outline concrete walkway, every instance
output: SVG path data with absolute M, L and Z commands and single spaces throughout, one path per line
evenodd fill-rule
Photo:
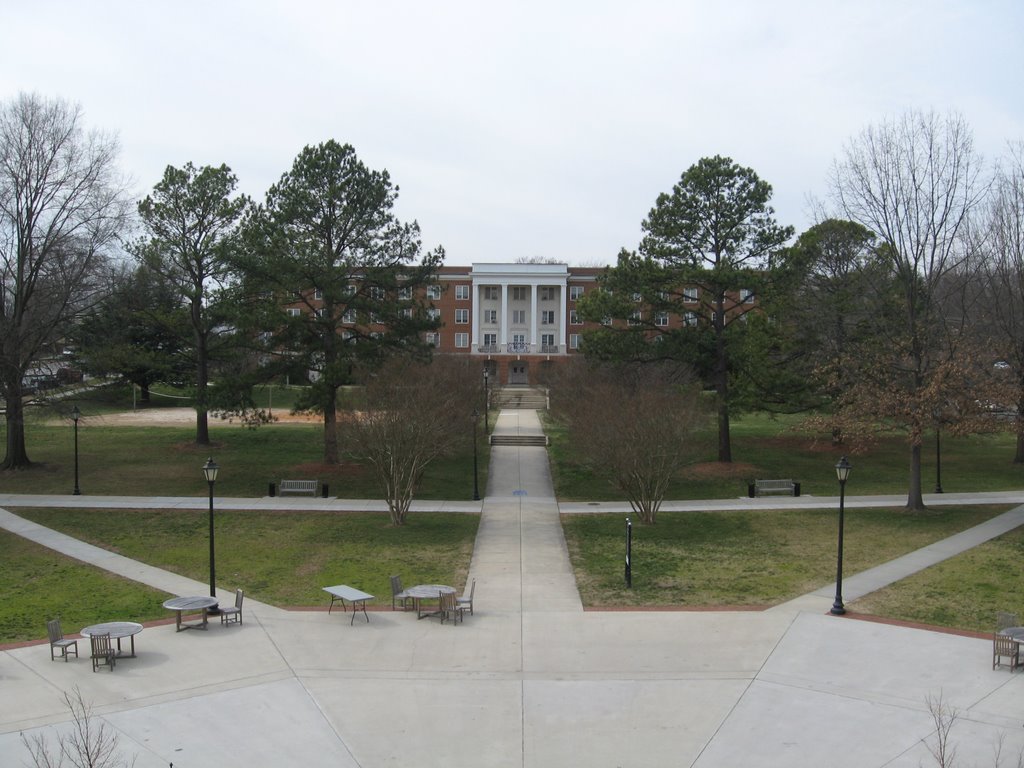
M 952 733 L 962 765 L 993 765 L 992 750 L 1002 737 L 1004 759 L 1024 749 L 1024 676 L 990 668 L 991 641 L 828 616 L 832 592 L 829 588 L 763 612 L 583 612 L 557 514 L 584 512 L 555 502 L 544 448 L 492 448 L 485 501 L 431 507 L 483 512 L 469 575 L 477 580 L 477 612 L 458 628 L 399 612 L 372 612 L 368 623 L 349 624 L 345 614 L 283 611 L 247 599 L 244 626 L 175 633 L 173 625 L 146 628 L 137 638 L 139 657 L 121 662 L 114 673 L 92 673 L 88 658 L 51 663 L 46 644 L 0 652 L 0 767 L 26 764 L 18 733 L 53 736 L 69 727 L 61 693 L 77 686 L 138 766 L 289 765 L 316 766 L 552 766 L 723 766 L 893 766 L 899 768 L 933 764 L 926 747 L 935 730 L 927 699 L 940 696 L 962 716 Z M 3 512 L 0 525 L 67 554 L 176 594 L 205 594 L 208 586 L 129 561 Z M 1021 508 L 964 534 L 844 581 L 846 600 L 1022 524 Z M 226 508 L 346 508 L 339 500 L 217 500 Z M 541 429 L 533 412 L 505 411 L 495 430 L 525 432 Z M 202 506 L 205 499 L 144 499 L 149 506 Z M 102 506 L 99 498 L 66 497 L 82 506 Z M 142 507 L 143 500 L 111 499 L 108 503 Z M 23 505 L 24 497 L 0 497 L 1 505 Z M 37 503 L 53 506 L 62 500 L 38 496 Z

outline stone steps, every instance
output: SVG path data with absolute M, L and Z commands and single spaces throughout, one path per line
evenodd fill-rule
M 492 434 L 490 437 L 490 445 L 495 446 L 532 447 L 546 447 L 550 444 L 547 436 L 543 434 L 531 434 L 527 435 L 521 434 L 510 435 Z

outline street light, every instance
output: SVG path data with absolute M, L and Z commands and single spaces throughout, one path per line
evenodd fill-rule
M 479 416 L 479 411 L 474 408 L 473 415 L 473 469 L 474 479 L 473 500 L 476 501 L 480 499 L 478 487 L 478 470 L 477 447 L 477 427 Z
M 81 417 L 81 412 L 76 403 L 71 412 L 71 417 L 74 423 L 74 484 L 73 495 L 81 495 L 79 484 L 79 462 L 78 439 L 78 424 Z
M 483 371 L 485 394 L 484 410 L 485 422 L 485 435 L 489 433 L 489 366 L 485 364 Z
M 840 496 L 839 521 L 836 590 L 835 600 L 830 612 L 835 615 L 841 615 L 846 613 L 842 597 L 843 559 L 844 513 L 845 487 L 851 468 L 846 456 L 843 456 L 835 466 L 836 473 L 840 486 Z
M 202 469 L 209 488 L 209 550 L 210 572 L 210 596 L 216 599 L 215 576 L 215 550 L 214 527 L 214 507 L 213 500 L 214 484 L 217 478 L 219 467 L 210 456 Z M 216 606 L 207 609 L 209 613 L 218 613 L 220 609 Z

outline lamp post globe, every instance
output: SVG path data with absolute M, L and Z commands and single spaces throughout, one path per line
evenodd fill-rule
M 202 469 L 209 488 L 209 552 L 210 574 L 210 597 L 216 599 L 215 552 L 214 523 L 214 486 L 219 468 L 211 456 Z M 218 613 L 220 609 L 216 605 L 206 610 L 210 613 Z
M 835 599 L 830 612 L 834 615 L 842 615 L 846 613 L 842 595 L 843 565 L 845 486 L 852 467 L 844 455 L 835 466 L 836 475 L 840 485 L 840 497 L 838 535 L 836 590 Z

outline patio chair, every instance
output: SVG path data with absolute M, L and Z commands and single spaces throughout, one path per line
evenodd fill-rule
M 220 609 L 221 620 L 222 624 L 235 623 L 242 624 L 242 607 L 244 595 L 242 589 L 236 589 L 234 606 L 222 607 Z
M 47 628 L 51 652 L 51 660 L 55 660 L 56 656 L 55 651 L 59 649 L 59 655 L 67 662 L 69 651 L 73 651 L 76 657 L 78 657 L 77 639 L 64 639 L 62 631 L 61 624 L 59 619 L 55 619 L 47 622 Z
M 443 592 L 439 592 L 439 609 L 442 625 L 447 620 L 451 620 L 454 625 L 463 619 L 463 610 L 458 604 L 454 592 L 447 593 Z
M 473 601 L 475 590 L 476 579 L 473 579 L 471 583 L 471 588 L 469 592 L 457 598 L 457 606 L 464 612 L 467 608 L 472 616 L 473 614 Z
M 997 612 L 996 621 L 996 632 L 1001 632 L 1010 627 L 1020 626 L 1019 622 L 1018 615 L 1014 613 L 999 611 L 1001 612 Z
M 1002 658 L 1009 659 L 1009 666 L 1011 671 L 1014 671 L 1017 667 L 1021 666 L 1020 653 L 1020 644 L 1010 636 L 995 633 L 993 641 L 993 669 L 1002 665 Z
M 403 611 L 412 608 L 413 598 L 404 591 L 402 585 L 399 575 L 392 575 L 390 579 L 392 595 L 392 610 L 396 610 L 396 602 L 401 602 Z
M 93 670 L 95 672 L 103 665 L 107 665 L 110 671 L 113 671 L 116 661 L 116 652 L 111 643 L 110 633 L 98 634 L 90 636 L 91 646 L 91 655 Z

